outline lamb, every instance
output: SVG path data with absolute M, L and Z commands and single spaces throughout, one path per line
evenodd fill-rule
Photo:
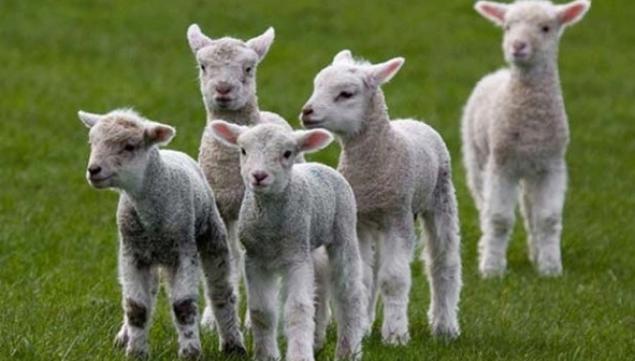
M 124 322 L 115 340 L 116 345 L 125 349 L 126 355 L 144 357 L 148 355 L 148 330 L 159 283 L 159 270 L 166 276 L 174 323 L 178 332 L 179 356 L 188 359 L 197 359 L 201 353 L 197 316 L 198 284 L 201 267 L 205 276 L 206 296 L 210 300 L 219 328 L 222 350 L 227 353 L 245 354 L 245 350 L 236 312 L 236 296 L 230 280 L 229 251 L 226 239 L 226 231 L 214 202 L 214 195 L 196 162 L 182 152 L 159 150 L 159 146 L 168 144 L 175 134 L 173 127 L 147 120 L 132 110 L 118 109 L 103 115 L 79 112 L 79 118 L 90 130 L 89 135 L 91 151 L 87 172 L 88 182 L 97 189 L 114 188 L 120 192 L 117 219 L 119 231 L 119 277 L 123 295 Z
M 275 37 L 274 28 L 269 28 L 261 35 L 246 41 L 228 37 L 213 40 L 202 33 L 198 25 L 192 23 L 187 31 L 188 42 L 196 58 L 199 68 L 200 87 L 207 114 L 208 123 L 214 119 L 223 119 L 239 125 L 254 125 L 260 123 L 273 123 L 283 125 L 291 129 L 287 122 L 277 114 L 259 110 L 256 93 L 256 70 L 258 65 L 265 57 Z M 217 197 L 216 201 L 222 218 L 227 226 L 233 270 L 233 283 L 238 287 L 242 271 L 242 252 L 237 236 L 237 223 L 239 211 L 244 192 L 244 188 L 239 171 L 239 159 L 236 153 L 217 140 L 206 130 L 202 137 L 199 156 L 199 163 Z M 208 303 L 203 315 L 202 324 L 210 329 L 214 328 L 213 314 Z M 301 154 L 296 161 L 304 161 Z
M 523 1 L 507 4 L 479 0 L 474 7 L 482 15 L 504 29 L 503 52 L 509 67 L 484 77 L 476 86 L 465 107 L 462 122 L 462 135 L 464 162 L 468 178 L 468 184 L 480 216 L 482 235 L 479 241 L 479 270 L 483 277 L 502 276 L 506 269 L 506 253 L 508 241 L 513 228 L 516 200 L 520 198 L 521 209 L 528 236 L 529 256 L 542 276 L 556 276 L 562 273 L 560 241 L 562 226 L 562 214 L 565 197 L 567 178 L 565 155 L 569 140 L 569 128 L 558 74 L 557 57 L 559 40 L 565 28 L 581 20 L 591 5 L 588 0 L 579 0 L 563 5 L 555 5 L 548 1 Z M 521 197 L 517 196 L 519 184 Z
M 356 209 L 354 195 L 346 180 L 333 169 L 316 163 L 294 164 L 294 157 L 303 152 L 311 152 L 323 148 L 332 141 L 332 136 L 324 130 L 294 131 L 276 124 L 263 124 L 248 128 L 221 121 L 213 121 L 209 129 L 218 139 L 236 148 L 235 152 L 240 153 L 241 173 L 246 187 L 246 191 L 239 217 L 239 237 L 246 251 L 245 268 L 248 291 L 248 300 L 256 360 L 276 360 L 280 358 L 276 337 L 278 278 L 282 278 L 284 287 L 288 290 L 284 310 L 285 331 L 287 342 L 286 361 L 313 360 L 314 308 L 314 276 L 315 264 L 311 252 L 324 247 L 328 255 L 328 267 L 331 271 L 330 283 L 338 334 L 336 358 L 361 359 L 361 342 L 367 326 L 365 318 L 366 298 L 362 281 L 362 263 L 356 235 Z
M 338 169 L 351 184 L 357 202 L 358 224 L 357 228 L 364 265 L 364 281 L 369 297 L 367 314 L 370 322 L 374 321 L 378 288 L 381 292 L 384 315 L 382 329 L 383 342 L 389 344 L 406 344 L 409 340 L 407 307 L 411 280 L 409 264 L 416 240 L 415 220 L 421 218 L 426 234 L 425 258 L 431 293 L 431 302 L 428 315 L 433 335 L 454 338 L 460 333 L 457 317 L 461 280 L 460 240 L 456 199 L 452 181 L 450 155 L 440 135 L 426 124 L 413 120 L 390 120 L 380 85 L 389 81 L 403 65 L 404 58 L 396 58 L 376 65 L 354 60 L 349 50 L 343 50 L 334 57 L 332 64 L 319 72 L 315 79 L 313 93 L 305 105 L 300 116 L 305 128 L 326 128 L 338 136 L 342 149 Z

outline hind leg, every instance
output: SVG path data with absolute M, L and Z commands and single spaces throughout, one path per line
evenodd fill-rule
M 480 260 L 479 269 L 482 277 L 502 276 L 506 269 L 506 253 L 509 239 L 513 226 L 515 217 L 514 212 L 517 200 L 517 179 L 509 175 L 502 169 L 493 169 L 489 167 L 485 184 L 484 205 L 481 220 L 482 235 L 479 244 L 479 252 Z
M 363 282 L 365 291 L 368 301 L 368 310 L 367 314 L 368 324 L 368 332 L 370 333 L 375 319 L 378 290 L 377 278 L 378 272 L 378 257 L 379 255 L 377 237 L 377 231 L 371 228 L 358 225 L 359 250 L 362 258 Z
M 382 333 L 383 343 L 397 345 L 407 344 L 410 338 L 408 328 L 408 317 L 407 313 L 411 278 L 410 262 L 413 250 L 415 234 L 414 225 L 414 217 L 410 214 L 405 214 L 392 220 L 385 231 L 385 236 L 380 246 L 381 254 L 378 279 L 383 305 L 383 317 Z
M 560 238 L 562 229 L 562 212 L 564 204 L 566 188 L 566 166 L 562 163 L 539 177 L 530 178 L 526 180 L 527 188 L 527 197 L 530 201 L 531 209 L 533 256 L 532 258 L 540 274 L 547 276 L 556 276 L 562 273 Z
M 312 252 L 315 274 L 315 326 L 314 349 L 316 351 L 321 350 L 326 340 L 326 334 L 330 319 L 330 314 L 329 299 L 330 301 L 329 283 L 330 277 L 328 256 L 324 247 L 320 247 Z
M 532 262 L 535 262 L 536 251 L 535 248 L 534 235 L 535 231 L 534 226 L 532 211 L 533 209 L 532 198 L 529 193 L 530 193 L 529 187 L 526 181 L 522 182 L 520 201 L 520 207 L 521 213 L 523 220 L 524 227 L 526 231 L 528 252 L 529 258 Z

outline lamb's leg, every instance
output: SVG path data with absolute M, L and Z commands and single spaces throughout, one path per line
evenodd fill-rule
M 502 276 L 506 269 L 506 254 L 508 242 L 514 223 L 514 212 L 517 199 L 517 180 L 504 172 L 506 171 L 499 169 L 488 169 L 485 185 L 485 200 L 481 222 L 481 229 L 483 233 L 479 242 L 479 252 L 480 260 L 479 269 L 483 277 Z
M 245 261 L 245 272 L 247 283 L 249 312 L 252 323 L 251 328 L 253 339 L 254 355 L 254 359 L 258 361 L 272 361 L 280 359 L 280 355 L 277 340 L 277 315 L 279 286 L 276 275 L 263 269 L 252 262 L 251 263 L 248 256 Z
M 484 189 L 483 170 L 479 162 L 479 157 L 478 150 L 470 139 L 463 139 L 463 154 L 464 166 L 466 170 L 466 175 L 468 187 L 475 202 L 476 208 L 482 213 L 484 200 L 483 198 Z M 464 138 L 468 137 L 467 134 Z
M 364 291 L 367 297 L 367 313 L 368 329 L 367 331 L 370 335 L 375 318 L 378 291 L 377 280 L 379 265 L 378 258 L 378 244 L 376 236 L 377 231 L 358 225 L 357 230 L 358 230 L 359 246 L 362 262 Z
M 526 230 L 528 251 L 530 260 L 535 263 L 536 250 L 535 252 L 534 232 L 535 233 L 533 218 L 532 213 L 533 206 L 532 205 L 532 200 L 529 194 L 528 185 L 526 181 L 523 180 L 521 189 L 520 204 L 521 214 L 523 218 L 525 230 Z
M 222 351 L 226 353 L 246 354 L 237 311 L 237 291 L 231 281 L 232 273 L 230 259 L 230 254 L 222 222 L 218 216 L 210 227 L 209 232 L 198 241 L 199 252 L 205 277 L 205 284 L 206 298 L 213 314 L 218 331 Z
M 312 252 L 312 256 L 315 270 L 315 325 L 314 349 L 316 352 L 322 349 L 326 339 L 326 334 L 330 319 L 330 309 L 329 305 L 330 297 L 330 280 L 329 261 L 324 247 L 320 247 Z
M 411 278 L 410 261 L 412 257 L 415 235 L 413 214 L 407 214 L 397 216 L 391 221 L 381 245 L 381 255 L 378 279 L 382 297 L 384 316 L 382 328 L 382 337 L 385 344 L 402 345 L 407 344 L 410 338 L 408 328 L 408 317 L 407 312 Z
M 336 359 L 359 360 L 362 356 L 362 339 L 368 327 L 368 296 L 363 281 L 363 263 L 360 252 L 355 228 L 343 219 L 336 223 L 334 242 L 327 247 L 331 272 L 331 291 L 337 325 L 338 339 L 336 349 Z
M 531 201 L 531 211 L 534 231 L 532 235 L 534 252 L 533 258 L 539 273 L 546 276 L 559 276 L 562 272 L 560 240 L 562 228 L 562 212 L 564 204 L 567 178 L 566 167 L 563 163 L 538 177 L 527 180 L 528 196 Z
M 239 305 L 240 287 L 240 281 L 243 277 L 244 261 L 244 253 L 239 241 L 237 233 L 237 227 L 238 223 L 235 221 L 227 223 L 227 242 L 229 247 L 231 259 L 231 282 L 236 294 L 236 304 Z M 206 295 L 206 305 L 201 320 L 201 325 L 206 328 L 213 331 L 215 329 L 216 325 L 213 312 L 210 301 Z M 248 312 L 245 317 L 245 327 L 249 328 Z
M 433 335 L 451 338 L 457 337 L 460 332 L 457 316 L 460 290 L 462 285 L 461 274 L 460 241 L 456 200 L 454 188 L 449 177 L 443 177 L 438 180 L 434 196 L 434 201 L 430 210 L 424 214 L 423 221 L 426 234 L 426 243 L 424 253 L 424 258 L 430 287 L 431 301 L 428 316 Z
M 195 360 L 201 356 L 201 346 L 197 321 L 198 321 L 198 305 L 197 307 L 199 274 L 200 271 L 198 253 L 194 247 L 188 252 L 183 252 L 179 257 L 179 263 L 175 266 L 166 268 L 169 296 L 172 307 L 172 312 L 174 324 L 178 334 L 179 351 L 178 352 L 180 358 Z
M 286 361 L 310 361 L 314 360 L 313 349 L 313 344 L 315 328 L 315 323 L 313 318 L 315 314 L 314 299 L 314 272 L 312 260 L 309 258 L 292 265 L 288 272 L 284 280 L 287 285 L 288 293 L 284 310 L 285 334 L 287 341 Z
M 122 304 L 124 311 L 124 322 L 121 329 L 115 339 L 115 345 L 124 348 L 127 356 L 144 358 L 148 356 L 148 332 L 152 310 L 155 300 L 158 288 L 158 276 L 155 270 L 147 266 L 139 266 L 133 258 L 120 252 L 119 261 L 119 273 L 123 296 Z

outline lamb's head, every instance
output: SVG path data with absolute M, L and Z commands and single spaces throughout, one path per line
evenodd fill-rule
M 296 156 L 300 153 L 316 151 L 325 147 L 334 139 L 329 132 L 320 129 L 305 131 L 294 131 L 277 124 L 261 124 L 251 128 L 220 121 L 212 121 L 210 126 L 213 136 L 240 152 L 241 173 L 245 186 L 256 193 L 274 194 L 283 192 L 287 187 L 291 178 L 291 173 Z
M 175 129 L 169 126 L 147 120 L 132 110 L 124 109 L 122 110 L 115 110 L 104 115 L 90 113 L 79 111 L 78 115 L 81 121 L 89 128 L 89 142 L 91 150 L 86 175 L 88 181 L 94 188 L 107 188 L 111 187 L 125 189 L 138 183 L 143 177 L 148 161 L 150 152 L 155 146 L 167 144 L 175 134 Z
M 257 66 L 267 53 L 275 37 L 274 28 L 270 28 L 261 35 L 247 41 L 226 37 L 213 40 L 202 33 L 198 25 L 192 23 L 187 31 L 188 42 L 198 62 L 200 83 L 201 90 L 207 109 L 212 111 L 219 110 L 228 110 L 235 111 L 242 108 L 256 97 L 256 70 Z
M 548 61 L 553 61 L 557 56 L 559 40 L 565 27 L 572 25 L 582 19 L 588 10 L 591 4 L 589 0 L 578 0 L 562 5 L 556 5 L 546 0 L 520 0 L 511 4 L 505 4 L 487 1 L 480 1 L 475 4 L 475 9 L 483 16 L 504 29 L 503 50 L 506 61 L 517 66 L 528 67 Z
M 313 93 L 304 106 L 300 115 L 300 119 L 306 128 L 324 128 L 342 136 L 355 134 L 361 130 L 373 96 L 378 92 L 381 85 L 387 82 L 399 71 L 405 60 L 401 56 L 376 65 L 354 60 L 349 50 L 342 50 L 334 58 L 332 64 L 320 71 L 315 77 Z

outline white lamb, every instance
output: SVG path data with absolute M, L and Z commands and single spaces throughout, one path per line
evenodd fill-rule
M 276 123 L 291 128 L 286 121 L 274 113 L 259 110 L 256 92 L 256 70 L 258 65 L 265 57 L 275 37 L 274 29 L 270 28 L 261 35 L 247 41 L 226 37 L 213 40 L 202 33 L 198 25 L 192 23 L 187 31 L 188 42 L 196 58 L 199 68 L 200 87 L 207 114 L 208 123 L 214 119 L 223 119 L 232 123 L 242 125 L 254 125 L 260 123 Z M 214 138 L 207 128 L 202 137 L 199 156 L 199 163 L 217 197 L 216 201 L 222 218 L 227 226 L 230 251 L 232 256 L 233 282 L 238 287 L 242 272 L 242 254 L 236 232 L 239 211 L 244 192 L 244 187 L 239 172 L 239 158 L 235 151 Z M 202 324 L 210 328 L 214 328 L 213 315 L 208 303 L 202 318 Z M 302 161 L 302 155 L 297 160 Z
M 457 317 L 461 280 L 460 242 L 455 194 L 452 182 L 450 157 L 447 148 L 438 133 L 424 123 L 413 120 L 390 121 L 380 85 L 389 81 L 402 66 L 404 59 L 399 57 L 377 65 L 354 60 L 349 50 L 343 50 L 335 56 L 332 64 L 321 71 L 315 78 L 313 94 L 304 107 L 300 118 L 306 128 L 325 128 L 335 133 L 339 138 L 342 150 L 338 169 L 351 184 L 358 206 L 358 232 L 364 265 L 364 281 L 370 296 L 368 314 L 370 321 L 374 319 L 377 291 L 381 289 L 384 311 L 382 334 L 384 342 L 390 344 L 406 344 L 409 340 L 407 308 L 411 283 L 410 263 L 416 238 L 415 223 L 417 217 L 421 217 L 426 234 L 425 258 L 431 293 L 431 303 L 428 315 L 433 334 L 452 338 L 460 335 Z
M 296 131 L 274 124 L 265 124 L 248 128 L 221 121 L 213 121 L 210 128 L 215 136 L 235 148 L 236 153 L 241 154 L 241 172 L 246 188 L 245 198 L 240 211 L 239 237 L 246 250 L 245 267 L 256 360 L 278 360 L 280 356 L 276 336 L 278 281 L 281 277 L 288 293 L 284 308 L 285 331 L 287 342 L 286 361 L 313 361 L 314 314 L 314 277 L 315 265 L 311 252 L 324 245 L 328 255 L 334 311 L 338 332 L 336 358 L 357 359 L 361 357 L 361 341 L 366 328 L 366 298 L 362 281 L 362 263 L 356 236 L 356 209 L 354 195 L 346 180 L 333 169 L 316 163 L 294 164 L 294 158 L 298 153 L 315 151 L 324 147 L 332 141 L 332 136 L 324 130 Z
M 114 342 L 125 349 L 127 355 L 145 357 L 148 353 L 148 330 L 159 283 L 158 270 L 165 271 L 174 322 L 178 332 L 179 356 L 197 360 L 201 353 L 198 325 L 197 307 L 199 274 L 202 267 L 206 282 L 206 296 L 210 301 L 219 327 L 222 349 L 226 352 L 245 353 L 236 310 L 236 296 L 230 280 L 230 259 L 225 229 L 214 202 L 214 195 L 195 161 L 183 153 L 166 150 L 159 150 L 158 146 L 167 144 L 176 133 L 172 127 L 149 121 L 130 110 L 116 110 L 102 116 L 79 111 L 79 118 L 90 130 L 89 136 L 91 151 L 87 174 L 88 181 L 95 188 L 114 188 L 120 192 L 117 220 L 119 228 L 119 277 L 123 292 L 124 323 Z
M 503 275 L 506 269 L 506 251 L 513 224 L 519 184 L 522 191 L 521 208 L 527 230 L 530 257 L 542 275 L 559 275 L 562 271 L 560 241 L 567 174 L 566 169 L 565 154 L 569 139 L 569 130 L 558 73 L 557 57 L 559 40 L 565 28 L 581 20 L 591 5 L 588 0 L 578 0 L 565 5 L 555 5 L 548 1 L 524 1 L 508 4 L 480 1 L 474 6 L 480 14 L 504 28 L 503 53 L 510 67 L 486 76 L 478 83 L 465 107 L 462 124 L 463 151 L 469 186 L 480 215 L 482 236 L 479 242 L 479 270 L 484 277 Z

